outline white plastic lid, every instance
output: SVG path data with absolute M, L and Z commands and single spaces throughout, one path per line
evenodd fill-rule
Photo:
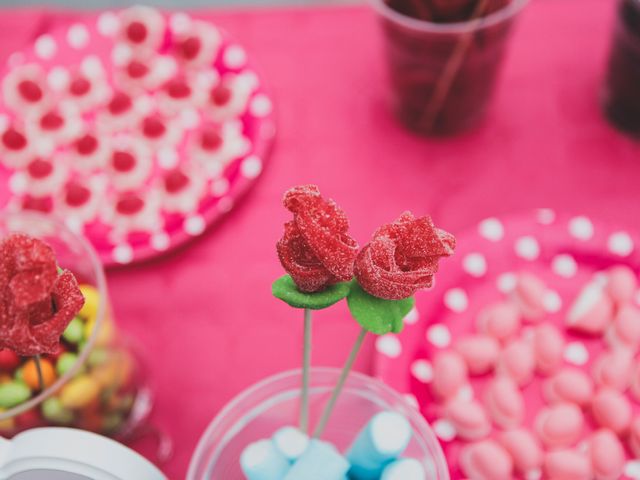
M 57 427 L 32 429 L 19 434 L 10 440 L 0 438 L 0 479 L 19 480 L 127 480 L 135 479 L 156 480 L 167 480 L 160 470 L 139 454 L 117 442 L 99 435 L 81 430 Z

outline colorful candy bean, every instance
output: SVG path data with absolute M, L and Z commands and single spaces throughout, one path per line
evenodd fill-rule
M 522 340 L 513 340 L 507 344 L 500 354 L 498 358 L 496 370 L 498 374 L 506 375 L 513 379 L 519 386 L 523 386 L 529 383 L 533 377 L 535 366 L 535 356 L 532 346 L 528 343 Z
M 542 410 L 538 414 L 536 418 L 534 427 L 538 437 L 545 446 L 551 448 L 559 448 L 573 446 L 578 440 L 582 433 L 584 425 L 584 418 L 581 409 L 573 403 L 560 403 Z
M 591 405 L 593 417 L 598 425 L 611 430 L 617 434 L 624 434 L 629 428 L 632 418 L 632 409 L 630 403 L 625 395 L 618 391 L 610 388 L 603 388 L 596 392 Z
M 74 415 L 72 411 L 63 406 L 59 398 L 55 397 L 50 397 L 43 401 L 41 408 L 43 417 L 54 423 L 63 425 L 70 424 L 74 419 Z
M 514 465 L 511 457 L 507 451 L 499 444 L 492 440 L 484 440 L 479 442 L 465 446 L 461 452 L 460 457 L 460 465 L 465 475 L 472 480 L 511 480 Z
M 524 417 L 525 406 L 522 394 L 513 380 L 508 377 L 497 377 L 491 381 L 484 395 L 484 402 L 490 418 L 497 426 L 504 428 L 512 428 L 519 425 L 522 421 Z
M 100 386 L 95 379 L 87 375 L 81 375 L 72 379 L 61 389 L 60 396 L 61 403 L 65 408 L 74 409 L 80 409 L 90 404 L 96 400 L 100 392 Z
M 516 429 L 503 432 L 499 435 L 498 440 L 501 445 L 512 457 L 516 471 L 526 478 L 528 473 L 532 473 L 538 471 L 542 465 L 543 457 L 543 451 L 538 441 L 530 431 L 525 429 Z
M 31 390 L 24 382 L 16 381 L 9 381 L 0 385 L 0 408 L 11 408 L 24 402 L 31 396 Z
M 12 416 L 11 418 L 7 418 L 2 420 L 0 420 L 0 432 L 9 432 L 15 428 L 15 420 Z M 0 414 L 4 413 L 6 410 L 2 408 L 0 408 Z
M 590 460 L 586 455 L 575 450 L 557 450 L 546 453 L 544 460 L 544 471 L 547 478 L 554 480 L 593 480 L 592 471 Z
M 477 325 L 478 331 L 489 335 L 502 342 L 506 341 L 516 335 L 520 327 L 520 312 L 515 304 L 508 302 L 501 302 L 485 307 L 479 314 L 477 320 Z
M 566 324 L 569 329 L 586 334 L 598 335 L 603 334 L 613 317 L 614 309 L 613 301 L 607 293 L 602 283 L 598 280 L 594 280 L 581 290 L 568 312 L 566 319 Z
M 548 375 L 554 372 L 562 363 L 565 343 L 563 335 L 555 326 L 550 323 L 545 323 L 536 327 L 534 331 L 533 342 L 533 346 L 536 359 L 536 368 L 537 372 L 543 375 Z
M 62 376 L 70 370 L 76 363 L 78 358 L 76 354 L 70 352 L 66 352 L 59 356 L 56 365 L 56 370 L 58 374 Z
M 626 458 L 623 446 L 618 438 L 612 431 L 605 429 L 601 429 L 593 434 L 589 441 L 589 453 L 594 475 L 597 480 L 615 480 L 619 479 L 623 471 Z
M 469 441 L 482 439 L 491 433 L 491 424 L 486 412 L 482 405 L 475 400 L 456 399 L 450 402 L 446 405 L 444 415 L 453 425 L 459 437 Z
M 84 338 L 84 324 L 81 318 L 75 317 L 68 325 L 63 334 L 63 338 L 68 342 L 74 344 L 81 342 Z
M 97 317 L 99 307 L 101 300 L 100 295 L 98 291 L 95 287 L 85 284 L 80 285 L 80 289 L 83 294 L 85 301 L 82 308 L 79 313 L 79 315 L 87 320 L 93 319 Z
M 581 370 L 576 368 L 569 367 L 565 367 L 544 383 L 542 390 L 543 396 L 548 403 L 552 404 L 564 402 L 574 403 L 580 406 L 585 406 L 591 401 L 594 390 L 593 383 L 590 377 Z
M 444 400 L 452 398 L 457 395 L 461 388 L 467 384 L 468 380 L 468 373 L 466 364 L 461 355 L 452 351 L 444 351 L 437 354 L 434 358 L 432 366 L 433 372 L 433 378 L 431 384 L 431 388 L 434 395 L 438 398 Z
M 494 367 L 500 351 L 500 346 L 498 342 L 494 337 L 488 335 L 479 334 L 466 336 L 455 343 L 455 350 L 465 359 L 469 373 L 473 375 L 481 375 L 491 371 Z
M 0 351 L 0 370 L 7 372 L 11 372 L 19 366 L 20 362 L 20 358 L 17 354 L 10 350 L 6 349 Z
M 35 359 L 29 359 L 23 366 L 22 375 L 24 382 L 34 391 L 40 390 L 40 381 L 38 373 L 38 368 Z M 40 358 L 40 366 L 44 387 L 46 388 L 50 386 L 55 382 L 57 378 L 55 370 L 51 362 L 45 358 Z

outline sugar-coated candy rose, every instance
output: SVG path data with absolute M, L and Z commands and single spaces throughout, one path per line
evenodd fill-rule
M 0 349 L 7 348 L 22 356 L 27 356 L 45 353 L 53 353 L 58 350 L 60 337 L 69 323 L 82 307 L 84 300 L 75 278 L 68 270 L 58 274 L 55 257 L 51 248 L 40 240 L 21 234 L 13 234 L 0 244 Z
M 362 288 L 372 295 L 384 299 L 395 300 L 411 297 L 417 290 L 432 286 L 433 276 L 437 271 L 439 258 L 453 255 L 455 247 L 455 238 L 449 233 L 435 227 L 430 217 L 415 218 L 411 212 L 405 212 L 395 222 L 380 227 L 374 234 L 370 243 L 364 247 L 357 257 L 355 265 L 355 274 Z
M 294 214 L 294 219 L 286 224 L 283 238 L 277 244 L 277 250 L 281 263 L 297 285 L 298 289 L 304 292 L 313 292 L 321 290 L 333 283 L 350 280 L 353 275 L 353 267 L 358 247 L 357 242 L 347 234 L 349 224 L 346 215 L 332 200 L 323 200 L 316 185 L 306 185 L 293 188 L 286 192 L 283 200 L 284 206 Z

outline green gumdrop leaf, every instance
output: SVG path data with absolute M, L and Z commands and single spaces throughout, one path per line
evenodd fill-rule
M 291 276 L 287 274 L 274 281 L 272 285 L 272 294 L 277 298 L 282 300 L 294 308 L 303 308 L 317 310 L 326 308 L 336 303 L 346 297 L 349 293 L 351 286 L 351 282 L 344 282 L 331 285 L 321 291 L 312 293 L 307 293 L 299 291 Z
M 372 333 L 379 335 L 390 333 L 400 333 L 404 326 L 403 319 L 409 312 L 413 308 L 415 301 L 413 297 L 400 300 L 388 300 L 375 297 L 364 291 L 360 285 L 354 279 L 347 300 L 348 306 L 352 315 L 362 328 Z

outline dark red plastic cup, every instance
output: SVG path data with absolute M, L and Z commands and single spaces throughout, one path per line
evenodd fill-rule
M 392 107 L 402 123 L 412 130 L 424 135 L 450 135 L 468 129 L 479 123 L 489 104 L 514 20 L 529 0 L 502 0 L 488 15 L 469 20 L 452 23 L 440 23 L 418 19 L 401 12 L 411 11 L 406 4 L 409 0 L 370 0 L 378 15 L 384 36 L 390 83 Z
M 606 116 L 619 129 L 640 137 L 640 0 L 619 0 L 618 9 L 613 41 L 605 84 L 603 105 Z

